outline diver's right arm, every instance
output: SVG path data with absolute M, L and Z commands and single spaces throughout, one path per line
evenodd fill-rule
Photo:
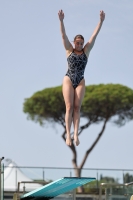
M 66 34 L 63 20 L 64 18 L 64 14 L 62 10 L 60 10 L 58 14 L 60 22 L 60 29 L 63 42 L 65 48 L 67 52 L 67 54 L 69 54 L 73 51 L 73 47 L 68 38 Z

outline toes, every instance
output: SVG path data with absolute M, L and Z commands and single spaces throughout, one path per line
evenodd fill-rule
M 78 141 L 74 142 L 76 143 L 76 147 L 77 146 L 81 143 Z
M 65 143 L 69 146 L 71 146 L 71 142 L 67 142 Z

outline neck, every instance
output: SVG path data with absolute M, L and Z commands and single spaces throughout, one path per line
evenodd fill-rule
M 80 50 L 74 49 L 75 52 L 79 52 L 79 53 L 83 51 L 83 49 Z

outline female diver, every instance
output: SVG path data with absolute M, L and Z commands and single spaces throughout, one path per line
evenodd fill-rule
M 84 72 L 88 59 L 91 50 L 95 42 L 97 36 L 100 30 L 102 25 L 105 18 L 105 14 L 104 11 L 100 11 L 100 20 L 88 42 L 87 42 L 84 47 L 84 37 L 81 35 L 76 35 L 74 39 L 74 49 L 68 38 L 66 34 L 64 25 L 63 21 L 64 17 L 64 13 L 61 9 L 58 13 L 59 18 L 60 22 L 60 29 L 64 46 L 65 47 L 68 64 L 68 70 L 63 80 L 63 84 L 62 89 L 64 99 L 66 107 L 65 124 L 66 122 L 66 144 L 70 147 L 72 143 L 71 139 L 70 130 L 72 122 L 73 120 L 74 130 L 74 141 L 76 146 L 78 146 L 79 145 L 78 132 L 80 117 L 80 110 L 82 102 L 85 92 L 85 85 Z

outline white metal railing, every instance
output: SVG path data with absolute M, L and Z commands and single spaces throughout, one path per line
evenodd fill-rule
M 133 185 L 133 182 L 129 182 L 131 183 L 119 184 L 115 184 L 111 183 L 113 184 L 109 183 L 101 183 L 100 186 L 99 196 L 99 200 L 102 200 L 102 190 L 104 186 L 105 188 L 105 200 L 107 200 L 107 189 L 111 187 L 116 187 L 120 186 L 118 187 L 123 186 L 123 189 L 128 187 L 129 186 Z M 124 196 L 128 196 L 127 192 L 126 194 L 125 192 Z
M 25 184 L 29 184 L 27 183 L 32 184 L 40 184 L 45 185 L 47 183 L 44 181 L 20 181 L 22 182 L 18 182 L 17 194 L 18 193 L 19 195 L 20 189 L 20 184 L 24 184 L 23 189 L 23 194 L 25 194 L 25 187 L 26 189 Z
M 1 182 L 2 184 L 1 175 L 3 173 L 4 173 L 2 169 L 1 168 L 2 164 L 1 164 L 3 159 L 5 158 L 3 157 L 1 158 L 0 159 L 0 200 L 3 200 L 3 195 L 2 186 Z

